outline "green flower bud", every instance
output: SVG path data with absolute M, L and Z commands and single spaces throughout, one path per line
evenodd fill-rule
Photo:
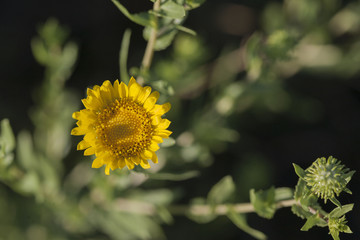
M 327 160 L 323 157 L 318 159 L 306 170 L 306 174 L 304 179 L 307 183 L 307 185 L 311 187 L 311 191 L 320 198 L 324 199 L 325 204 L 327 200 L 339 195 L 342 191 L 346 189 L 348 173 L 349 169 L 343 167 L 346 167 L 340 164 L 341 162 L 331 156 Z
M 328 221 L 329 232 L 333 237 L 335 239 L 339 239 L 339 232 L 350 233 L 352 233 L 351 229 L 346 225 L 347 222 L 344 215 L 343 217 L 339 218 L 330 218 Z

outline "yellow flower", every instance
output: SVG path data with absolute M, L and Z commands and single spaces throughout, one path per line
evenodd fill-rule
M 100 86 L 95 85 L 93 89 L 87 89 L 87 98 L 82 100 L 85 108 L 78 112 L 74 112 L 72 117 L 77 120 L 77 127 L 73 128 L 71 132 L 72 135 L 84 135 L 83 139 L 77 146 L 77 150 L 85 150 L 83 155 L 91 155 L 95 154 L 96 158 L 92 164 L 92 168 L 99 168 L 106 164 L 105 172 L 108 176 L 111 169 L 123 168 L 126 166 L 130 169 L 139 164 L 145 169 L 150 168 L 149 159 L 156 163 L 159 161 L 155 152 L 159 149 L 158 143 L 163 142 L 163 138 L 168 138 L 172 132 L 167 129 L 170 124 L 170 121 L 161 117 L 164 114 L 169 111 L 171 107 L 170 103 L 166 103 L 161 105 L 155 104 L 159 97 L 159 93 L 155 91 L 151 93 L 151 87 L 141 87 L 132 76 L 128 85 L 116 80 L 113 85 L 107 80 Z

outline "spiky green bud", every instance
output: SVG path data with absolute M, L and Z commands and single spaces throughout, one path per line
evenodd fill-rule
M 339 218 L 330 218 L 328 221 L 329 232 L 335 240 L 340 240 L 339 237 L 339 233 L 341 232 L 348 233 L 352 233 L 351 229 L 346 225 L 347 222 L 344 215 L 343 217 Z
M 349 176 L 349 169 L 345 168 L 345 166 L 340 164 L 341 162 L 331 156 L 327 159 L 323 157 L 318 159 L 306 170 L 306 174 L 304 179 L 307 183 L 307 185 L 311 187 L 311 191 L 320 198 L 324 199 L 326 204 L 327 199 L 331 199 L 339 195 L 342 191 L 347 190 L 346 186 L 349 180 L 348 178 Z

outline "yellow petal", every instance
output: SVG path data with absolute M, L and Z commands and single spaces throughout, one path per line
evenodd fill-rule
M 105 170 L 105 174 L 108 175 L 110 174 L 110 166 L 111 165 L 107 164 Z
M 123 169 L 121 168 L 124 168 L 126 165 L 125 160 L 123 157 L 121 160 L 120 158 L 118 162 L 119 168 Z
M 145 150 L 140 154 L 142 159 L 151 159 L 154 153 L 148 150 Z
M 150 95 L 146 100 L 144 103 L 143 107 L 149 111 L 151 111 L 154 106 L 160 95 L 159 92 L 155 91 L 154 92 L 150 94 Z
M 87 156 L 89 156 L 95 154 L 95 147 L 91 147 L 89 148 L 84 151 L 84 155 Z
M 151 117 L 151 123 L 153 126 L 157 126 L 161 121 L 162 120 L 160 116 L 155 116 L 157 115 Z
M 153 109 L 151 111 L 152 114 L 156 115 L 160 115 L 160 116 L 164 114 L 170 110 L 171 108 L 171 104 L 169 103 L 164 103 L 166 104 L 159 105 L 155 105 Z
M 71 135 L 83 135 L 87 133 L 88 131 L 84 128 L 80 127 L 76 127 L 71 130 Z
M 158 162 L 158 158 L 156 154 L 153 154 L 152 158 L 151 159 L 153 163 L 157 164 Z
M 162 137 L 158 136 L 154 136 L 152 137 L 152 141 L 153 141 L 157 143 L 162 143 L 163 141 Z
M 137 166 L 140 162 L 140 158 L 137 156 L 133 157 L 132 156 L 132 160 Z
M 102 159 L 101 158 L 97 158 L 95 159 L 94 159 L 92 164 L 92 168 L 99 168 L 103 166 L 104 164 Z
M 134 168 L 134 163 L 129 159 L 125 159 L 125 162 L 128 168 L 129 170 L 130 168 L 130 170 Z
M 116 80 L 113 85 L 114 91 L 114 96 L 117 100 L 118 99 L 120 98 L 119 91 L 120 85 L 118 80 Z
M 141 104 L 144 104 L 145 101 L 149 96 L 151 92 L 151 87 L 147 86 L 143 88 L 142 89 L 139 94 L 138 97 L 137 101 Z
M 96 139 L 96 133 L 93 131 L 89 132 L 87 132 L 84 137 L 84 140 L 88 142 L 89 144 L 94 145 L 95 145 Z
M 120 98 L 124 98 L 128 97 L 128 88 L 126 84 L 122 82 L 120 83 L 119 94 Z
M 151 167 L 147 160 L 141 160 L 141 163 L 140 164 L 142 168 L 147 169 Z
M 134 79 L 133 83 L 130 79 L 129 88 L 129 97 L 133 98 L 135 101 L 137 98 L 137 97 L 142 89 L 142 88 Z
M 171 134 L 172 132 L 168 130 L 159 130 L 155 132 L 155 135 L 159 136 L 163 138 L 168 138 Z
M 151 143 L 148 148 L 150 148 L 148 149 L 154 152 L 158 150 L 160 148 L 157 143 Z
M 172 121 L 170 121 L 167 119 L 162 119 L 162 120 L 158 126 L 156 127 L 159 129 L 164 129 L 164 130 L 168 128 L 171 122 Z
M 91 145 L 89 143 L 84 140 L 83 140 L 79 142 L 77 146 L 77 150 L 83 150 L 90 147 Z

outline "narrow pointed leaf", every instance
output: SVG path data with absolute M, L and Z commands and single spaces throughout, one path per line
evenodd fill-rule
M 263 233 L 255 229 L 251 228 L 248 224 L 246 220 L 246 215 L 237 213 L 230 208 L 228 213 L 227 215 L 230 220 L 240 229 L 247 233 L 253 237 L 260 240 L 264 240 L 267 239 L 266 235 Z
M 299 166 L 297 164 L 293 163 L 293 166 L 297 175 L 302 179 L 304 178 L 306 174 L 304 170 Z
M 348 204 L 341 207 L 338 207 L 331 211 L 328 216 L 330 218 L 339 218 L 346 214 L 348 212 L 352 210 L 354 205 L 355 204 Z

